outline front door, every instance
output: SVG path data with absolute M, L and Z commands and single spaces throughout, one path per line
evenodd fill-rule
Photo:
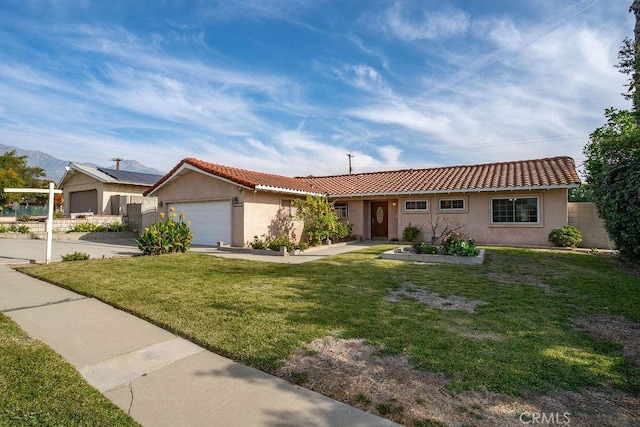
M 388 202 L 384 202 L 371 202 L 371 232 L 372 238 L 388 238 Z

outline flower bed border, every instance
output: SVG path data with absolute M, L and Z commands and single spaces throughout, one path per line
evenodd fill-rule
M 485 250 L 480 248 L 477 256 L 473 257 L 446 255 L 434 254 L 417 254 L 413 252 L 406 252 L 405 249 L 412 247 L 405 247 L 387 251 L 380 255 L 380 258 L 385 259 L 389 259 L 403 261 L 410 261 L 426 263 L 438 263 L 464 265 L 480 265 L 484 263 L 485 255 Z

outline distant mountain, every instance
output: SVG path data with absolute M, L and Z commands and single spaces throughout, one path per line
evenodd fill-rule
M 24 150 L 17 147 L 9 146 L 0 144 L 0 155 L 15 150 L 17 156 L 27 156 L 27 165 L 31 167 L 40 167 L 45 170 L 46 178 L 59 182 L 65 172 L 65 168 L 69 162 L 68 160 L 62 160 L 49 155 L 41 151 L 28 150 Z M 164 175 L 164 173 L 156 169 L 143 165 L 135 160 L 121 160 L 119 169 L 128 171 Z M 103 167 L 116 169 L 116 163 L 107 166 L 85 163 L 91 166 L 98 167 Z

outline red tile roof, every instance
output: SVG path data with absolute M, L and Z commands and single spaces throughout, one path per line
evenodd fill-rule
M 145 196 L 161 186 L 183 168 L 190 166 L 202 171 L 222 178 L 242 186 L 254 189 L 269 189 L 294 192 L 309 193 L 323 193 L 303 179 L 283 176 L 247 170 L 223 165 L 215 164 L 192 158 L 185 158 L 179 163 L 167 174 L 155 184 L 152 188 L 145 192 Z
M 482 191 L 504 189 L 524 189 L 546 187 L 566 187 L 581 183 L 571 157 L 554 157 L 541 159 L 473 165 L 441 167 L 424 169 L 409 169 L 368 173 L 362 174 L 319 177 L 310 177 L 306 179 L 333 196 L 346 195 L 433 193 L 441 193 L 461 191 Z
M 473 165 L 444 167 L 421 169 L 408 169 L 348 175 L 295 177 L 289 177 L 258 172 L 209 163 L 193 158 L 186 158 L 144 194 L 147 194 L 158 188 L 186 164 L 203 171 L 249 188 L 277 191 L 328 194 L 332 196 L 438 193 L 466 191 L 514 190 L 520 189 L 566 187 L 577 185 L 580 181 L 575 169 L 574 161 L 569 157 L 554 157 L 541 159 Z

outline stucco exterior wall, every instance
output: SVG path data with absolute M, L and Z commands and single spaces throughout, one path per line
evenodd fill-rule
M 244 246 L 256 236 L 260 237 L 270 233 L 273 221 L 281 207 L 283 199 L 290 200 L 295 197 L 284 194 L 250 190 L 229 182 L 200 173 L 192 171 L 187 171 L 180 178 L 165 185 L 157 191 L 158 204 L 162 204 L 158 211 L 167 213 L 167 207 L 169 203 L 190 202 L 223 201 L 231 201 L 231 246 Z M 296 238 L 301 239 L 303 225 L 301 221 L 294 221 Z
M 91 190 L 97 190 L 97 203 L 98 207 L 103 206 L 102 196 L 103 185 L 102 183 L 80 172 L 76 172 L 65 182 L 63 190 L 63 212 L 65 216 L 70 216 L 71 212 L 70 205 L 71 197 L 71 193 L 75 192 Z M 103 215 L 103 209 L 99 212 L 94 212 L 98 215 Z
M 281 210 L 285 214 L 295 215 L 295 211 L 292 200 L 296 197 L 284 194 L 260 191 L 255 192 L 251 191 L 246 191 L 243 198 L 244 218 L 244 225 L 243 242 L 234 242 L 234 246 L 246 245 L 253 240 L 255 235 L 262 239 L 262 235 L 273 235 L 277 234 L 278 226 L 278 214 Z M 297 241 L 300 241 L 303 231 L 303 221 L 293 219 L 293 232 Z
M 186 170 L 183 175 L 159 188 L 155 194 L 158 200 L 158 212 L 168 213 L 169 203 L 192 202 L 225 201 L 232 202 L 231 213 L 231 231 L 232 245 L 236 245 L 243 239 L 242 214 L 242 207 L 234 207 L 233 198 L 238 197 L 240 202 L 243 193 L 240 186 L 197 172 Z M 189 220 L 189 213 L 185 212 L 186 220 Z
M 354 200 L 344 200 L 340 202 L 348 203 L 349 214 L 349 218 L 342 221 L 351 225 L 352 227 L 352 236 L 360 236 L 364 239 L 369 237 L 365 237 L 364 224 L 366 223 L 365 218 L 365 205 L 364 201 L 360 199 Z
M 423 227 L 422 238 L 428 240 L 431 236 L 429 216 L 435 222 L 439 219 L 449 218 L 458 224 L 463 225 L 461 231 L 468 234 L 479 244 L 498 244 L 524 246 L 549 246 L 548 235 L 553 228 L 568 224 L 567 207 L 567 194 L 566 189 L 536 191 L 512 192 L 488 192 L 445 195 L 433 195 L 429 197 L 429 212 L 421 214 L 408 213 L 401 210 L 401 221 L 400 226 L 402 230 L 410 223 Z M 539 201 L 539 224 L 492 224 L 491 219 L 492 198 L 519 198 L 522 197 L 537 197 Z M 458 211 L 450 210 L 440 211 L 440 199 L 461 199 L 465 199 L 465 209 Z M 404 199 L 400 200 L 400 205 L 404 207 Z M 409 200 L 421 199 L 413 197 Z
M 440 195 L 405 196 L 397 198 L 355 199 L 342 199 L 338 201 L 349 203 L 350 216 L 349 220 L 353 225 L 353 235 L 362 235 L 364 239 L 370 238 L 371 219 L 370 208 L 370 201 L 388 201 L 389 228 L 388 239 L 401 239 L 405 229 L 410 223 L 422 228 L 420 239 L 429 240 L 431 236 L 429 229 L 430 217 L 434 222 L 439 219 L 450 218 L 457 223 L 464 225 L 461 231 L 467 233 L 480 244 L 497 244 L 527 246 L 549 246 L 548 235 L 554 227 L 568 224 L 567 203 L 567 189 L 553 189 L 553 190 L 467 193 L 462 194 Z M 491 198 L 506 198 L 537 197 L 539 201 L 539 216 L 540 220 L 538 224 L 491 224 Z M 440 211 L 440 199 L 461 199 L 465 199 L 465 209 L 460 211 Z M 407 200 L 428 200 L 428 210 L 417 212 L 406 211 L 404 207 Z
M 83 173 L 77 171 L 71 177 L 66 180 L 63 190 L 63 211 L 65 216 L 69 216 L 72 213 L 70 207 L 71 193 L 90 190 L 97 190 L 97 200 L 98 212 L 93 213 L 97 215 L 118 215 L 126 213 L 116 209 L 120 212 L 112 212 L 112 196 L 142 196 L 144 192 L 148 187 L 135 185 L 103 183 Z
M 615 245 L 608 235 L 603 222 L 598 215 L 595 205 L 591 202 L 570 202 L 568 205 L 568 223 L 574 226 L 580 230 L 583 237 L 583 241 L 579 247 L 589 248 L 614 249 Z
M 103 184 L 102 197 L 102 201 L 100 201 L 100 191 L 98 192 L 99 204 L 102 208 L 103 215 L 122 215 L 126 213 L 126 205 L 116 206 L 111 207 L 114 199 L 113 196 L 142 196 L 143 194 L 149 187 L 145 186 L 118 184 Z

